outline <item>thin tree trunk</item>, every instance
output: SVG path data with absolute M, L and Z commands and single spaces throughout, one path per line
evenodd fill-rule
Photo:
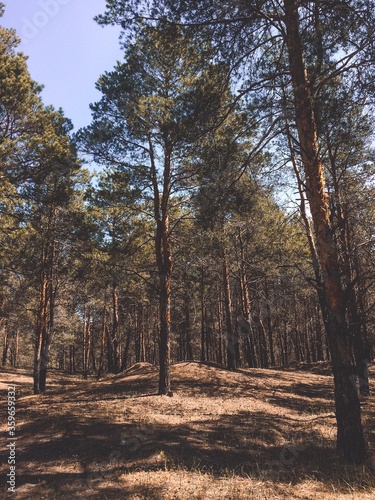
M 42 352 L 43 344 L 46 333 L 48 308 L 48 283 L 45 271 L 43 268 L 41 279 L 40 288 L 39 309 L 38 307 L 35 335 L 34 371 L 33 376 L 34 394 L 40 394 L 41 372 Z
M 103 309 L 102 320 L 101 341 L 101 346 L 99 364 L 98 372 L 97 377 L 99 379 L 104 369 L 104 361 L 105 347 L 107 336 L 107 310 L 105 305 Z
M 83 333 L 83 378 L 87 380 L 90 367 L 89 365 L 90 363 L 91 338 L 91 330 L 90 325 L 91 319 L 90 306 L 84 305 Z
M 75 349 L 74 345 L 71 345 L 69 351 L 69 371 L 70 375 L 72 375 L 76 373 L 75 356 Z
M 128 361 L 129 351 L 131 339 L 131 330 L 129 327 L 128 330 L 126 337 L 125 346 L 123 350 L 121 367 L 121 371 L 123 371 L 127 369 L 128 365 Z
M 118 348 L 119 350 L 118 339 L 119 317 L 119 306 L 118 291 L 117 282 L 113 280 L 112 289 L 112 311 L 113 315 L 112 318 L 111 341 L 111 351 L 113 359 L 112 358 L 113 373 L 118 373 L 120 369 L 119 355 Z
M 265 284 L 266 314 L 267 328 L 268 336 L 269 352 L 270 356 L 271 366 L 275 366 L 275 360 L 273 340 L 273 336 L 271 316 L 270 298 L 269 293 L 267 277 L 265 277 L 265 281 L 264 279 Z
M 186 300 L 185 309 L 185 338 L 186 350 L 185 348 L 186 356 L 186 360 L 192 361 L 193 359 L 193 351 L 191 335 L 190 309 L 190 300 L 188 299 Z
M 218 322 L 218 331 L 219 341 L 218 356 L 217 360 L 219 364 L 224 364 L 224 355 L 223 357 L 224 348 L 223 343 L 224 345 L 223 332 L 223 323 L 222 292 L 219 286 L 219 284 L 217 288 L 218 306 L 217 312 Z
M 205 279 L 204 266 L 202 263 L 201 268 L 200 291 L 200 308 L 201 312 L 200 345 L 200 361 L 204 363 L 207 359 L 206 348 L 206 338 L 205 315 L 206 317 L 205 308 L 206 308 L 205 301 Z
M 2 362 L 2 366 L 6 366 L 7 357 L 9 346 L 9 331 L 8 324 L 6 320 L 2 320 L 3 332 L 4 332 L 3 341 L 3 345 Z
M 237 335 L 235 335 L 233 331 L 232 316 L 232 305 L 230 284 L 229 275 L 229 270 L 226 253 L 225 249 L 223 244 L 223 273 L 224 295 L 225 314 L 226 322 L 226 330 L 227 352 L 227 366 L 229 370 L 235 371 L 236 367 L 236 350 L 238 347 L 238 342 Z
M 245 334 L 245 350 L 246 360 L 249 367 L 257 367 L 252 325 L 252 319 L 250 303 L 250 299 L 246 266 L 245 251 L 245 246 L 243 242 L 241 230 L 239 230 L 239 236 L 238 238 L 240 250 L 240 280 L 241 296 L 242 314 L 247 324 L 247 330 L 242 329 L 242 333 Z M 237 330 L 239 326 L 237 319 Z M 241 328 L 237 334 L 240 335 Z M 272 347 L 272 354 L 273 352 L 273 345 Z
M 45 393 L 46 387 L 47 370 L 49 361 L 50 349 L 52 343 L 54 330 L 54 314 L 55 296 L 56 292 L 54 283 L 55 279 L 55 264 L 56 244 L 55 240 L 56 226 L 56 208 L 55 204 L 51 204 L 45 221 L 46 239 L 42 245 L 39 290 L 39 307 L 37 312 L 35 334 L 34 375 L 34 394 Z
M 96 358 L 95 353 L 96 348 L 94 340 L 93 331 L 95 331 L 93 323 L 91 324 L 90 337 L 90 346 L 89 359 L 89 363 L 91 363 L 91 367 L 94 374 L 97 370 L 97 362 Z
M 267 348 L 266 337 L 264 325 L 260 317 L 259 318 L 259 331 L 260 351 L 260 355 L 261 367 L 264 368 L 268 368 L 269 366 Z
M 19 329 L 17 328 L 15 332 L 14 345 L 13 365 L 16 368 L 18 368 L 19 358 Z

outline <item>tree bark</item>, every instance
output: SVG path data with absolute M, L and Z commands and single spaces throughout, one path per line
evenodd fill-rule
M 220 364 L 224 364 L 223 354 L 224 352 L 223 320 L 223 316 L 222 303 L 223 303 L 222 296 L 222 292 L 221 288 L 218 283 L 217 288 L 217 299 L 218 297 L 217 306 L 217 310 L 218 332 L 218 339 L 219 343 L 217 357 L 217 362 Z
M 71 375 L 75 374 L 76 370 L 75 365 L 75 349 L 74 345 L 71 345 L 69 351 L 69 371 L 70 375 Z
M 335 212 L 337 220 L 338 237 L 340 242 L 343 272 L 346 283 L 346 291 L 349 319 L 351 327 L 351 332 L 352 346 L 356 364 L 360 396 L 365 397 L 369 396 L 370 392 L 368 373 L 369 353 L 366 344 L 365 336 L 362 330 L 363 322 L 359 312 L 358 303 L 353 268 L 353 263 L 351 257 L 352 253 L 349 221 L 344 209 L 340 189 L 339 173 L 337 172 L 336 161 L 331 144 L 329 144 L 328 151 L 330 162 L 334 195 Z
M 355 372 L 350 350 L 348 326 L 346 322 L 344 296 L 341 284 L 338 256 L 329 217 L 329 209 L 326 195 L 322 161 L 320 157 L 313 101 L 304 60 L 304 55 L 299 28 L 298 2 L 294 0 L 284 0 L 289 65 L 293 84 L 297 128 L 303 165 L 305 172 L 307 196 L 311 211 L 317 243 L 317 249 L 322 273 L 328 316 L 328 337 L 332 359 L 334 378 L 337 427 L 337 448 L 349 462 L 362 463 L 366 454 L 361 419 L 360 403 L 353 379 Z
M 158 395 L 168 395 L 171 393 L 170 388 L 170 340 L 171 318 L 171 278 L 173 265 L 171 243 L 169 212 L 169 203 L 171 184 L 171 160 L 172 148 L 165 139 L 164 150 L 163 187 L 161 199 L 159 189 L 156 165 L 153 146 L 151 138 L 149 136 L 149 152 L 153 187 L 154 217 L 156 222 L 155 241 L 155 254 L 159 277 L 159 299 L 160 321 L 159 350 L 159 380 Z
M 223 247 L 223 273 L 224 295 L 225 314 L 226 322 L 226 332 L 227 354 L 227 366 L 229 370 L 235 371 L 236 367 L 236 349 L 238 349 L 238 339 L 233 330 L 232 315 L 232 305 L 230 283 L 229 274 L 229 270 L 226 253 L 224 246 Z
M 113 358 L 112 361 L 113 373 L 118 374 L 120 369 L 119 350 L 118 334 L 119 322 L 119 308 L 118 289 L 117 282 L 114 280 L 112 284 L 112 320 L 111 339 L 110 337 L 111 345 L 111 353 Z
M 204 363 L 207 359 L 206 348 L 206 327 L 205 323 L 206 313 L 206 306 L 205 301 L 206 303 L 205 292 L 205 279 L 204 266 L 202 263 L 201 268 L 200 293 L 200 302 L 201 316 L 200 343 L 201 347 L 200 352 L 200 361 Z
M 90 306 L 84 305 L 83 333 L 83 378 L 86 380 L 88 377 L 90 366 L 89 367 L 90 361 L 91 339 L 91 334 L 90 323 L 91 319 Z
M 100 351 L 99 365 L 98 370 L 97 377 L 98 379 L 102 376 L 101 375 L 104 370 L 104 358 L 105 350 L 107 335 L 107 310 L 106 306 L 104 306 L 102 316 L 102 317 L 101 340 L 100 345 L 101 346 Z
M 185 355 L 184 360 L 192 361 L 193 359 L 193 351 L 191 333 L 190 307 L 190 300 L 189 297 L 186 301 L 185 306 Z
M 48 282 L 45 269 L 43 268 L 42 270 L 40 286 L 39 304 L 35 332 L 35 341 L 36 339 L 34 358 L 34 372 L 33 376 L 34 394 L 40 394 L 41 375 L 42 351 L 47 328 L 48 302 Z
M 3 339 L 3 343 L 2 362 L 2 366 L 6 366 L 7 357 L 9 346 L 9 333 L 8 324 L 6 320 L 2 320 L 1 322 L 3 329 L 4 334 Z
M 49 273 L 47 289 L 47 295 L 48 293 L 46 308 L 47 306 L 47 318 L 46 327 L 43 333 L 41 353 L 40 376 L 39 384 L 41 393 L 44 394 L 46 391 L 46 387 L 47 373 L 50 355 L 50 350 L 52 343 L 54 330 L 55 294 L 53 281 L 55 253 L 55 243 L 53 242 L 50 249 L 49 263 L 48 267 L 49 269 Z
M 125 346 L 123 350 L 121 366 L 121 371 L 123 371 L 127 369 L 128 365 L 128 358 L 130 345 L 132 336 L 131 333 L 131 328 L 129 328 L 127 332 L 125 344 Z
M 272 327 L 271 314 L 270 299 L 268 285 L 267 277 L 265 277 L 265 288 L 266 310 L 267 313 L 266 318 L 267 324 L 268 340 L 271 366 L 275 366 L 275 356 L 274 354 L 273 335 Z

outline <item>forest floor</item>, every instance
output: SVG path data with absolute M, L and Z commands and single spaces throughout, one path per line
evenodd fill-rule
M 369 458 L 364 466 L 346 466 L 335 453 L 335 425 L 332 378 L 326 365 L 300 366 L 283 370 L 248 369 L 233 373 L 216 366 L 190 362 L 173 365 L 171 371 L 173 397 L 156 396 L 158 373 L 155 367 L 146 363 L 136 364 L 125 373 L 98 381 L 87 381 L 53 370 L 49 375 L 47 396 L 33 396 L 30 370 L 0 370 L 1 421 L 0 432 L 0 469 L 1 475 L 0 498 L 7 498 L 5 480 L 8 473 L 9 444 L 6 422 L 8 385 L 16 385 L 16 493 L 8 497 L 14 499 L 138 499 L 162 500 L 193 499 L 211 500 L 272 499 L 375 499 L 375 396 L 363 403 L 363 423 L 369 447 Z M 375 372 L 372 367 L 370 376 L 373 380 Z

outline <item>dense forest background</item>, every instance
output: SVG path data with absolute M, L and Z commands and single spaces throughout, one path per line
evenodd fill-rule
M 363 393 L 368 391 L 366 372 L 374 344 L 374 194 L 373 37 L 369 25 L 375 10 L 370 2 L 307 2 L 255 2 L 243 19 L 235 17 L 245 6 L 228 13 L 209 2 L 194 12 L 196 23 L 191 21 L 187 2 L 162 3 L 146 14 L 136 2 L 107 2 L 107 13 L 96 20 L 103 24 L 122 24 L 124 59 L 97 80 L 102 99 L 92 106 L 92 123 L 75 134 L 64 113 L 42 103 L 39 86 L 28 72 L 26 57 L 16 50 L 19 42 L 14 31 L 0 27 L 0 155 L 1 173 L 0 212 L 0 318 L 2 342 L 2 365 L 34 367 L 34 392 L 46 391 L 47 366 L 98 378 L 107 373 L 119 373 L 137 362 L 146 361 L 160 366 L 160 394 L 170 391 L 169 363 L 190 360 L 212 361 L 230 367 L 275 367 L 302 362 L 335 361 L 344 352 L 332 346 L 332 307 L 339 299 L 334 299 L 329 276 L 337 271 L 340 301 L 348 330 L 345 338 Z M 302 122 L 304 101 L 297 75 L 308 76 L 307 90 L 319 158 L 324 168 L 317 173 L 321 206 L 317 209 L 312 173 L 307 167 L 309 128 Z M 299 73 L 293 54 L 293 15 L 297 12 L 306 73 Z M 317 213 L 325 212 L 325 234 Z

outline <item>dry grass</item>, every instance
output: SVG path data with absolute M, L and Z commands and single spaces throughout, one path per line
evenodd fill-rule
M 218 367 L 197 363 L 180 363 L 172 367 L 173 397 L 157 396 L 157 369 L 151 365 L 142 362 L 123 374 L 97 382 L 88 382 L 56 372 L 50 374 L 48 396 L 32 396 L 32 379 L 27 371 L 0 371 L 0 395 L 5 402 L 7 384 L 17 384 L 17 492 L 13 499 L 151 499 L 155 500 L 190 499 L 371 499 L 375 499 L 375 401 L 373 396 L 363 405 L 363 419 L 369 446 L 369 458 L 364 467 L 346 466 L 335 454 L 335 425 L 332 382 L 325 366 L 297 367 L 293 370 L 270 370 L 252 369 L 231 373 Z M 1 474 L 8 473 L 6 444 L 1 440 Z M 4 402 L 0 411 L 4 423 L 6 406 Z M 2 438 L 7 437 L 4 424 L 0 430 Z

